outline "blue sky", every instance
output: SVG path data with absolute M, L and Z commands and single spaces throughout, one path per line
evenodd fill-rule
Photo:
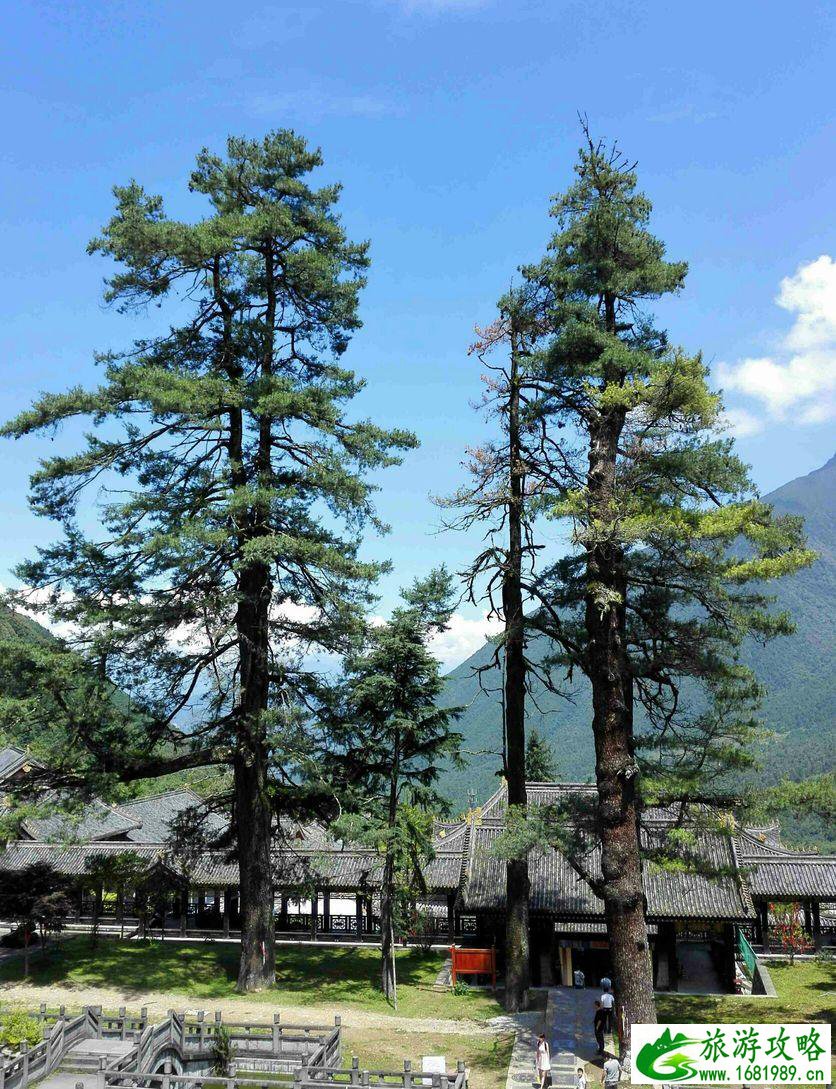
M 638 162 L 642 184 L 655 203 L 655 229 L 691 268 L 685 294 L 658 309 L 674 340 L 704 352 L 725 387 L 744 455 L 764 492 L 821 464 L 833 453 L 833 378 L 836 360 L 836 141 L 832 65 L 836 42 L 836 7 L 822 3 L 581 3 L 496 0 L 374 0 L 301 4 L 71 2 L 5 4 L 1 86 L 6 136 L 0 161 L 2 245 L 0 417 L 9 418 L 41 390 L 95 380 L 94 350 L 126 345 L 144 325 L 101 308 L 102 260 L 85 256 L 85 244 L 110 214 L 112 184 L 134 177 L 165 196 L 172 215 L 200 214 L 184 185 L 195 153 L 204 145 L 219 149 L 228 132 L 257 136 L 274 127 L 293 127 L 324 148 L 325 178 L 344 182 L 343 216 L 351 236 L 371 239 L 372 270 L 362 302 L 363 328 L 352 344 L 347 361 L 369 381 L 358 411 L 418 431 L 423 447 L 385 477 L 379 506 L 394 532 L 369 550 L 395 560 L 381 607 L 390 605 L 397 587 L 444 558 L 454 570 L 466 562 L 473 543 L 435 532 L 439 517 L 427 497 L 456 487 L 463 449 L 485 433 L 469 403 L 480 395 L 479 367 L 465 355 L 475 322 L 484 322 L 519 264 L 540 256 L 549 233 L 548 198 L 567 184 L 579 137 L 576 112 L 585 110 L 595 133 L 618 140 Z M 3 444 L 1 582 L 10 582 L 9 568 L 53 532 L 26 508 L 26 479 L 40 453 L 67 445 L 59 438 Z M 477 613 L 464 610 L 444 652 L 450 662 L 477 644 L 483 627 Z

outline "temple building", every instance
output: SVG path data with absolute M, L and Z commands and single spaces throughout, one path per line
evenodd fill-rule
M 697 946 L 710 957 L 721 991 L 734 988 L 735 952 L 742 934 L 763 950 L 774 944 L 777 904 L 794 904 L 815 947 L 836 941 L 836 857 L 792 851 L 781 844 L 778 827 L 743 828 L 730 821 L 728 832 L 695 828 L 691 871 L 666 869 L 646 860 L 643 873 L 646 910 L 657 988 L 688 987 L 688 954 Z M 136 926 L 130 892 L 120 902 L 86 878 L 93 859 L 130 850 L 158 872 L 168 891 L 166 906 L 150 926 L 190 936 L 235 935 L 238 927 L 238 867 L 228 852 L 206 850 L 179 860 L 170 843 L 171 826 L 203 802 L 186 788 L 113 805 L 93 801 L 74 822 L 61 815 L 23 821 L 17 836 L 0 851 L 0 881 L 38 861 L 78 880 L 77 921 L 110 916 Z M 376 940 L 382 857 L 372 849 L 337 841 L 321 825 L 315 824 L 283 826 L 274 846 L 277 936 L 329 940 Z M 504 829 L 507 798 L 504 783 L 485 804 L 459 820 L 436 822 L 432 858 L 423 869 L 426 893 L 421 895 L 414 931 L 401 938 L 446 944 L 504 945 L 505 864 L 492 847 Z M 592 979 L 606 974 L 608 961 L 604 905 L 592 887 L 600 880 L 600 847 L 590 839 L 573 857 L 553 845 L 534 849 L 529 856 L 533 982 L 569 984 L 578 967 Z M 560 806 L 576 813 L 595 806 L 595 790 L 586 784 L 528 783 L 530 806 Z M 650 810 L 643 815 L 642 838 L 648 853 L 664 845 L 677 818 L 667 810 Z M 4 779 L 25 773 L 28 757 L 17 749 L 0 750 L 0 803 Z M 209 814 L 209 833 L 218 837 L 226 830 L 223 817 Z

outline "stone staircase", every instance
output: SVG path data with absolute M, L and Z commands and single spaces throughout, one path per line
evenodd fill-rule
M 572 1089 L 575 1083 L 575 1073 L 578 1064 L 577 1055 L 577 1036 L 581 1029 L 582 1003 L 579 997 L 585 995 L 585 991 L 562 987 L 549 989 L 546 1012 L 547 1037 L 550 1043 L 553 1089 Z
M 42 1082 L 38 1089 L 74 1089 L 80 1083 L 87 1089 L 94 1089 L 97 1079 L 97 1074 L 103 1065 L 108 1065 L 128 1054 L 135 1048 L 135 1042 L 128 1040 L 102 1039 L 86 1039 L 78 1042 L 67 1051 L 57 1069 Z

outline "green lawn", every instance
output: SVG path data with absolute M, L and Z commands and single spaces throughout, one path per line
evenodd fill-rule
M 755 1023 L 821 1021 L 833 1023 L 836 1019 L 836 965 L 832 962 L 804 961 L 794 965 L 780 964 L 769 965 L 770 973 L 778 993 L 778 998 L 750 998 L 730 996 L 699 996 L 670 993 L 656 995 L 658 1019 L 660 1023 Z M 600 1089 L 602 1075 L 600 1065 L 587 1062 L 586 1069 L 591 1089 Z M 619 1089 L 629 1089 L 629 1081 L 623 1076 Z
M 343 1030 L 343 1053 L 344 1065 L 349 1065 L 352 1054 L 358 1057 L 361 1069 L 403 1070 L 403 1059 L 411 1059 L 413 1070 L 420 1070 L 422 1057 L 426 1055 L 444 1055 L 450 1068 L 454 1068 L 458 1059 L 463 1060 L 470 1073 L 469 1085 L 474 1089 L 504 1089 L 514 1040 L 513 1033 L 504 1033 L 493 1036 L 419 1033 L 391 1031 L 384 1033 L 378 1031 L 347 1028 Z
M 44 959 L 33 955 L 29 977 L 33 984 L 117 990 L 139 1001 L 144 993 L 163 992 L 188 998 L 192 1003 L 234 998 L 239 951 L 237 945 L 205 942 L 127 942 L 101 938 L 97 950 L 90 950 L 89 938 L 85 936 L 64 941 L 52 948 Z M 337 1007 L 350 1006 L 383 1013 L 392 1012 L 378 989 L 379 951 L 373 948 L 281 945 L 277 950 L 277 979 L 275 988 L 246 998 L 274 1005 Z M 442 954 L 411 949 L 398 951 L 399 1016 L 486 1019 L 503 1012 L 490 991 L 472 991 L 464 996 L 431 989 L 443 961 Z M 0 965 L 0 982 L 15 982 L 21 979 L 22 962 L 14 960 Z
M 785 963 L 769 964 L 769 971 L 778 993 L 778 998 L 746 998 L 681 995 L 673 993 L 657 996 L 657 1009 L 660 1022 L 680 1023 L 717 1021 L 721 1023 L 748 1022 L 753 1023 L 823 1021 L 836 1025 L 836 963 L 815 960 L 795 963 L 791 966 Z

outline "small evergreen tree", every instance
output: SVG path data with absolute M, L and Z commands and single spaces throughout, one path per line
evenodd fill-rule
M 397 1007 L 397 986 L 395 964 L 395 929 L 400 917 L 403 926 L 409 904 L 423 890 L 422 864 L 431 856 L 432 813 L 444 808 L 444 801 L 434 788 L 442 760 L 456 760 L 461 737 L 451 729 L 462 709 L 438 707 L 436 702 L 444 687 L 438 663 L 427 646 L 432 635 L 445 629 L 452 611 L 452 579 L 442 567 L 403 593 L 404 604 L 395 610 L 389 622 L 369 629 L 364 650 L 348 659 L 337 721 L 330 731 L 341 749 L 346 783 L 355 783 L 354 813 L 340 824 L 346 838 L 375 843 L 382 856 L 381 902 L 381 982 L 385 997 Z
M 525 765 L 526 769 L 526 777 L 529 782 L 555 782 L 558 776 L 558 763 L 552 746 L 536 729 L 532 729 L 529 733 L 526 745 Z

